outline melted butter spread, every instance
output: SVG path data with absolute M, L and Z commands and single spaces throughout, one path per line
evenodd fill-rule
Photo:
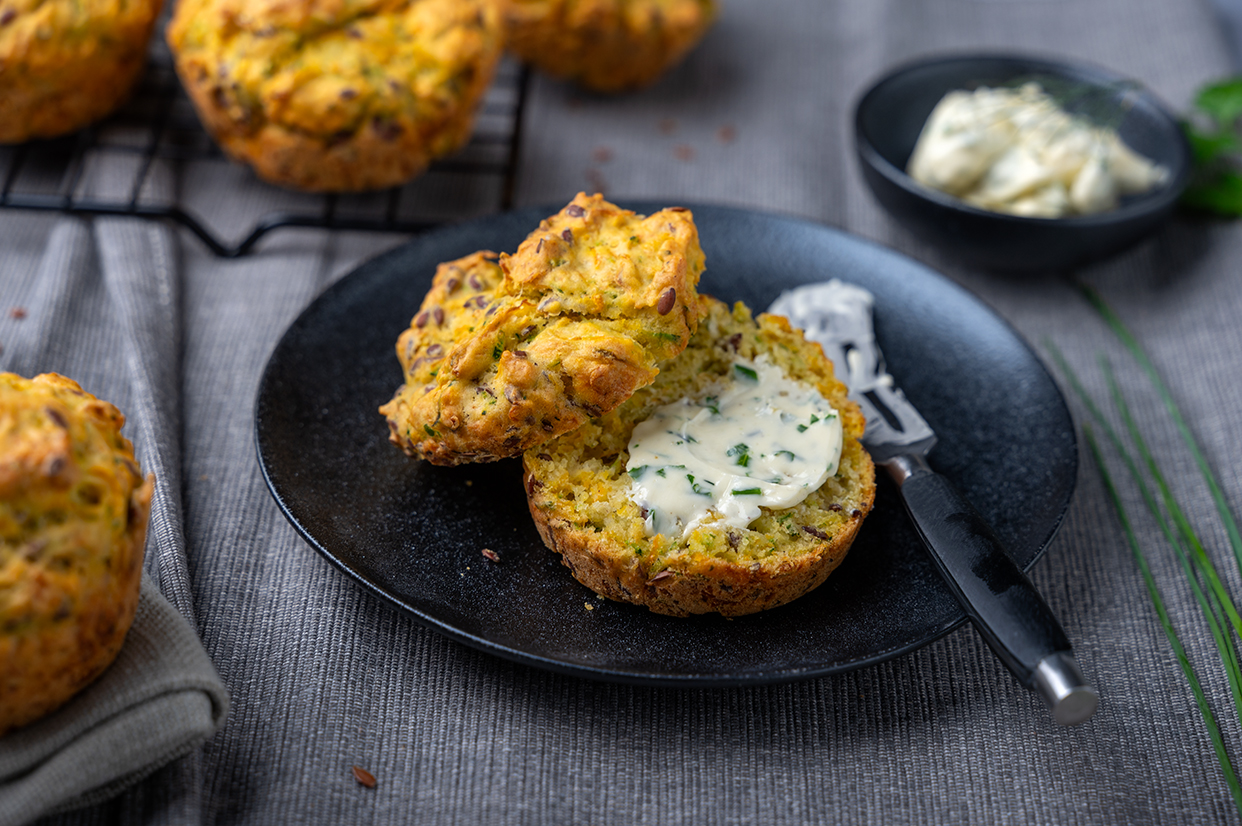
M 994 88 L 950 92 L 936 105 L 921 133 L 906 170 L 915 180 L 983 209 L 1031 217 L 1052 218 L 1100 213 L 1117 207 L 1122 196 L 1141 194 L 1166 181 L 1170 172 L 1130 149 L 1113 128 L 1093 125 L 1084 118 L 1066 113 L 1038 83 L 1028 83 L 1016 89 Z
M 761 515 L 761 508 L 782 509 L 795 506 L 837 472 L 842 446 L 842 428 L 838 414 L 814 387 L 790 380 L 762 355 L 753 362 L 737 360 L 728 379 L 703 399 L 685 399 L 663 406 L 633 429 L 626 468 L 631 477 L 630 497 L 644 510 L 646 533 L 683 537 L 703 523 L 744 528 Z

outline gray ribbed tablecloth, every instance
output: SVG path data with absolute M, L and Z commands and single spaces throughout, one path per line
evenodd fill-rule
M 116 220 L 93 222 L 9 212 L 0 215 L 0 369 L 65 371 L 121 406 L 143 410 L 127 432 L 160 477 L 148 569 L 170 600 L 193 622 L 232 696 L 231 717 L 200 753 L 172 764 L 109 803 L 50 821 L 63 824 L 504 823 L 551 824 L 724 823 L 1222 823 L 1238 818 L 1189 691 L 1165 639 L 1096 471 L 1085 457 L 1069 518 L 1033 575 L 1103 696 L 1100 712 L 1083 727 L 1059 729 L 967 626 L 916 653 L 840 676 L 761 688 L 666 690 L 595 683 L 515 665 L 450 642 L 370 596 L 307 547 L 278 513 L 253 458 L 252 405 L 262 365 L 284 329 L 320 290 L 358 263 L 404 238 L 314 231 L 278 232 L 242 261 L 216 260 L 196 241 L 161 226 Z M 1237 595 L 1242 588 L 1204 486 L 1145 380 L 1072 286 L 1072 275 L 1096 285 L 1143 341 L 1183 408 L 1235 508 L 1242 509 L 1237 443 L 1242 442 L 1242 225 L 1182 216 L 1139 248 L 1081 273 L 1017 279 L 971 270 L 918 243 L 881 211 L 864 187 L 852 155 L 851 106 L 868 81 L 896 62 L 926 53 L 981 48 L 1022 49 L 1089 60 L 1143 80 L 1176 109 L 1185 109 L 1196 86 L 1232 71 L 1227 31 L 1209 3 L 1189 0 L 723 0 L 721 19 L 689 61 L 651 90 L 614 99 L 585 96 L 538 79 L 528 101 L 517 185 L 519 203 L 563 203 L 581 188 L 615 197 L 725 203 L 795 214 L 847 229 L 921 259 L 978 293 L 1038 347 L 1053 340 L 1098 395 L 1106 392 L 1096 354 L 1109 353 L 1162 462 Z M 1153 567 L 1235 757 L 1242 757 L 1242 738 L 1207 634 L 1173 560 L 1152 542 Z M 267 187 L 186 174 L 165 183 L 171 193 L 193 181 L 200 200 L 226 211 L 273 197 Z M 128 279 L 129 262 L 156 256 L 161 280 Z M 353 764 L 372 771 L 379 785 L 364 789 L 350 774 Z M 79 332 L 110 316 L 112 333 L 97 338 Z

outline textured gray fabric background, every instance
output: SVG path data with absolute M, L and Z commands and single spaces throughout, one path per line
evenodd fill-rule
M 175 605 L 194 621 L 234 700 L 229 720 L 201 754 L 179 761 L 108 804 L 49 821 L 62 824 L 501 823 L 838 823 L 1117 824 L 1234 822 L 1236 811 L 1095 471 L 1084 456 L 1076 499 L 1062 530 L 1033 575 L 1105 698 L 1088 725 L 1059 730 L 967 626 L 911 655 L 842 676 L 771 687 L 711 690 L 657 690 L 587 682 L 511 664 L 446 641 L 363 592 L 300 541 L 270 501 L 253 458 L 252 404 L 262 365 L 286 326 L 321 289 L 362 260 L 405 239 L 342 233 L 283 231 L 240 262 L 215 260 L 194 240 L 157 226 L 121 221 L 85 222 L 0 213 L 0 304 L 27 307 L 24 321 L 0 312 L 0 369 L 63 370 L 132 413 L 129 434 L 161 478 L 150 570 Z M 1199 84 L 1232 71 L 1226 32 L 1207 0 L 841 0 L 724 0 L 720 21 L 687 63 L 649 91 L 614 99 L 594 98 L 539 79 L 527 107 L 518 189 L 520 203 L 563 203 L 580 189 L 601 189 L 609 196 L 726 203 L 791 213 L 845 228 L 921 259 L 977 292 L 1038 347 L 1055 341 L 1098 394 L 1104 386 L 1095 356 L 1109 353 L 1163 464 L 1207 539 L 1234 594 L 1242 591 L 1203 486 L 1140 374 L 1071 286 L 1075 274 L 1099 287 L 1147 346 L 1188 416 L 1234 507 L 1242 509 L 1242 476 L 1238 469 L 1242 227 L 1182 216 L 1149 242 L 1111 262 L 1078 273 L 1019 280 L 970 270 L 917 243 L 881 211 L 861 184 L 849 139 L 852 104 L 869 80 L 894 63 L 925 53 L 982 48 L 1023 49 L 1090 60 L 1138 77 L 1179 110 Z M 1153 566 L 1216 709 L 1228 711 L 1228 691 L 1211 665 L 1215 655 L 1172 560 L 1152 543 Z M 167 185 L 227 214 L 276 196 L 248 179 L 216 180 L 189 171 Z M 164 256 L 161 280 L 132 283 L 124 278 L 126 255 Z M 1234 756 L 1242 755 L 1242 731 L 1228 713 L 1221 721 Z M 375 773 L 378 788 L 362 789 L 349 773 L 355 763 Z M 130 251 L 99 241 L 105 231 L 133 238 Z M 115 322 L 101 331 L 93 322 L 102 306 Z M 72 275 L 69 290 L 47 273 Z

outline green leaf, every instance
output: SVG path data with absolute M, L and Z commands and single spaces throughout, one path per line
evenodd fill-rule
M 1194 104 L 1195 110 L 1182 126 L 1192 151 L 1193 171 L 1190 185 L 1181 198 L 1182 205 L 1226 217 L 1242 217 L 1242 138 L 1238 131 L 1238 122 L 1242 114 L 1242 75 L 1218 81 L 1202 87 L 1196 96 Z
M 1204 131 L 1189 123 L 1183 123 L 1183 129 L 1190 144 L 1195 164 L 1207 164 L 1238 150 L 1242 146 L 1237 135 L 1227 130 L 1211 131 Z
M 1183 196 L 1182 201 L 1188 206 L 1230 217 L 1242 216 L 1242 175 L 1233 171 L 1225 171 L 1204 182 L 1197 182 L 1188 188 Z
M 1230 126 L 1242 113 L 1242 77 L 1234 77 L 1203 87 L 1196 96 L 1195 105 L 1198 109 L 1216 120 L 1221 126 Z

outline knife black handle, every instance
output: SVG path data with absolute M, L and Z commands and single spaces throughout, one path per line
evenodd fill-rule
M 941 574 L 985 641 L 1023 685 L 1039 692 L 1052 709 L 1055 719 L 1063 724 L 1079 723 L 1093 714 L 1099 698 L 1094 689 L 1086 683 L 1073 658 L 1071 645 L 1062 627 L 1031 582 L 1004 549 L 994 531 L 963 495 L 943 476 L 931 470 L 921 459 L 909 457 L 900 471 L 894 471 L 907 510 Z

